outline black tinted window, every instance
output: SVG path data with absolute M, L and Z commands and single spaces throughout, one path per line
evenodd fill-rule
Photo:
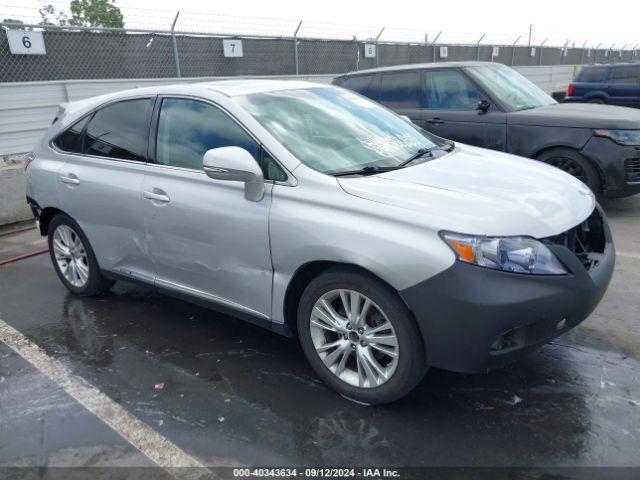
M 399 72 L 398 73 L 382 74 L 380 97 L 380 102 L 391 108 L 419 108 L 419 82 L 420 72 Z
M 378 92 L 376 86 L 377 82 L 373 80 L 378 78 L 373 75 L 356 75 L 356 76 L 345 78 L 340 85 L 342 86 L 356 92 L 373 99 L 377 99 Z
M 426 86 L 427 108 L 438 109 L 465 110 L 475 110 L 479 101 L 482 97 L 474 85 L 461 72 L 454 70 L 444 70 L 442 71 L 429 71 L 426 75 Z
M 87 154 L 113 158 L 141 161 L 145 161 L 151 108 L 151 100 L 146 99 L 130 100 L 112 104 L 97 111 L 87 126 L 85 142 L 85 150 Z
M 90 116 L 87 116 L 74 124 L 57 137 L 54 144 L 57 148 L 65 152 L 72 153 L 82 153 L 82 132 Z
M 588 83 L 595 82 L 600 82 L 603 80 L 606 73 L 609 68 L 605 66 L 600 67 L 588 67 L 583 69 L 578 76 L 577 81 L 582 82 Z
M 210 149 L 228 146 L 237 146 L 247 149 L 258 161 L 259 157 L 259 146 L 242 128 L 225 113 L 211 105 L 199 101 L 183 99 L 163 99 L 159 118 L 156 147 L 156 163 L 192 169 L 201 169 L 204 153 Z
M 614 83 L 621 83 L 636 84 L 640 82 L 640 66 L 622 66 L 618 67 L 613 67 L 611 73 L 611 77 L 610 81 Z

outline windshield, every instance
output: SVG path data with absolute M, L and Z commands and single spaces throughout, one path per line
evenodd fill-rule
M 301 161 L 315 170 L 330 174 L 356 170 L 369 166 L 382 167 L 397 166 L 422 149 L 439 145 L 433 137 L 381 106 L 349 91 L 333 87 L 318 87 L 306 89 L 285 90 L 253 94 L 237 97 L 237 101 L 283 145 Z
M 523 76 L 511 68 L 494 65 L 484 65 L 482 66 L 474 66 L 468 68 L 469 73 L 477 79 L 483 86 L 503 103 L 512 111 L 524 110 L 558 103 L 553 98 Z

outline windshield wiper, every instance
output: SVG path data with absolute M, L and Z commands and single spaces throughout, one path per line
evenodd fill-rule
M 449 152 L 454 148 L 455 144 L 452 142 L 448 142 L 443 145 L 437 145 L 433 147 L 427 148 L 420 148 L 417 152 L 401 163 L 396 168 L 401 168 L 426 155 L 432 155 L 434 151 L 442 150 L 448 152 Z
M 359 169 L 332 173 L 332 175 L 336 177 L 340 176 L 357 175 L 370 175 L 398 170 L 402 168 L 421 157 L 425 155 L 432 155 L 434 151 L 443 150 L 448 152 L 452 150 L 455 146 L 453 142 L 428 148 L 421 148 L 419 150 L 406 160 L 395 166 L 374 166 L 370 165 Z

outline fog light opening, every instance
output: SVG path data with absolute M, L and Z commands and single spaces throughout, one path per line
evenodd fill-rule
M 498 336 L 491 346 L 490 349 L 490 353 L 494 354 L 519 348 L 524 345 L 524 340 L 526 331 L 526 327 L 517 327 L 506 332 Z

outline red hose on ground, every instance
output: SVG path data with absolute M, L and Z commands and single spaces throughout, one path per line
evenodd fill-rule
M 4 260 L 0 260 L 0 266 L 2 266 L 28 258 L 42 254 L 48 252 L 49 250 L 47 247 L 42 249 L 36 250 L 28 253 L 9 258 Z

